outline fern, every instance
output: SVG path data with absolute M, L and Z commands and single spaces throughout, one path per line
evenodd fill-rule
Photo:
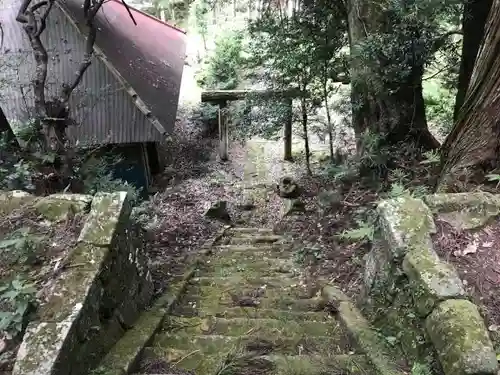
M 340 235 L 340 238 L 356 241 L 364 240 L 373 241 L 374 235 L 374 227 L 373 223 L 361 221 L 362 220 L 357 220 L 357 224 L 358 228 L 348 230 L 344 230 Z
M 387 193 L 388 197 L 388 198 L 392 199 L 405 195 L 409 195 L 409 193 L 407 189 L 405 188 L 403 184 L 399 183 L 395 183 L 391 184 L 391 190 Z
M 434 150 L 430 150 L 432 151 L 428 151 L 423 154 L 425 158 L 424 160 L 419 163 L 425 165 L 432 164 L 436 164 L 440 162 L 441 160 L 440 153 Z
M 497 182 L 497 184 L 495 188 L 499 188 L 498 187 L 500 184 L 500 174 L 487 174 L 485 177 L 491 182 Z

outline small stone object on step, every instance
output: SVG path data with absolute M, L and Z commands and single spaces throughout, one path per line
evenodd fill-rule
M 218 220 L 225 222 L 230 222 L 231 219 L 229 214 L 227 210 L 227 202 L 225 201 L 217 201 L 211 205 L 205 213 L 206 217 Z
M 300 196 L 300 190 L 296 182 L 290 177 L 282 177 L 277 187 L 277 191 L 280 197 L 284 198 L 288 198 L 292 199 L 297 198 Z

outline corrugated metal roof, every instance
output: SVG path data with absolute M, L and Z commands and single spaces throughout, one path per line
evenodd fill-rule
M 95 58 L 71 98 L 72 116 L 79 125 L 71 128 L 68 132 L 71 139 L 86 143 L 118 143 L 160 141 L 164 138 L 161 130 L 172 131 L 175 120 L 185 49 L 184 34 L 137 10 L 131 9 L 138 26 L 135 26 L 121 3 L 111 1 L 105 3 L 96 21 L 99 27 L 96 52 L 104 59 Z M 21 0 L 0 0 L 0 21 L 5 32 L 3 53 L 0 57 L 0 81 L 7 80 L 9 85 L 0 85 L 0 104 L 9 121 L 25 121 L 29 118 L 33 100 L 30 83 L 33 72 L 32 50 L 22 29 L 15 19 Z M 67 0 L 62 9 L 56 6 L 51 12 L 43 38 L 49 54 L 49 73 L 47 81 L 47 92 L 51 95 L 57 93 L 63 83 L 72 78 L 83 56 L 85 38 L 76 30 L 74 14 L 83 14 L 78 3 Z M 156 40 L 166 35 L 174 42 L 167 45 L 157 46 L 155 53 L 150 54 Z M 159 58 L 167 60 L 159 64 Z M 172 48 L 177 49 L 175 53 L 170 52 Z M 113 52 L 113 48 L 121 53 Z

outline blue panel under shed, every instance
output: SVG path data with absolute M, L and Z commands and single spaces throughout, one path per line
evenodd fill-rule
M 113 165 L 110 170 L 115 178 L 121 179 L 129 183 L 141 191 L 141 197 L 145 199 L 148 197 L 149 183 L 149 167 L 145 158 L 143 144 L 128 144 L 126 145 L 113 146 L 113 154 L 117 156 L 121 157 L 121 161 Z

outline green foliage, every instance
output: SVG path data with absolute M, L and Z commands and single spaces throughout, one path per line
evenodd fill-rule
M 420 162 L 420 164 L 425 165 L 432 165 L 439 164 L 441 161 L 441 156 L 439 152 L 440 151 L 433 150 L 429 150 L 431 151 L 428 151 L 423 154 L 424 158 L 425 159 Z
M 411 375 L 432 375 L 432 372 L 428 364 L 424 363 L 415 362 L 412 367 L 411 370 Z
M 215 49 L 208 57 L 201 71 L 197 77 L 198 84 L 205 89 L 217 89 L 226 90 L 235 89 L 240 82 L 241 78 L 239 70 L 243 62 L 243 32 L 235 30 L 230 30 L 219 35 L 215 43 Z
M 111 168 L 121 162 L 123 158 L 116 156 L 111 152 L 107 154 L 99 157 L 83 155 L 87 157 L 83 163 L 79 172 L 83 181 L 85 193 L 93 195 L 98 192 L 128 191 L 131 200 L 134 204 L 138 202 L 141 193 L 139 189 L 127 182 L 114 177 L 113 172 L 110 171 Z
M 36 180 L 42 180 L 54 170 L 53 165 L 56 154 L 49 152 L 43 152 L 39 147 L 31 148 L 29 143 L 35 138 L 35 130 L 32 121 L 24 126 L 18 126 L 16 133 L 23 148 L 14 147 L 12 141 L 8 141 L 5 133 L 0 139 L 0 190 L 23 190 L 33 193 L 46 193 L 37 191 Z M 107 192 L 121 190 L 128 191 L 136 202 L 140 193 L 135 187 L 124 181 L 115 178 L 109 168 L 121 160 L 111 153 L 102 157 L 96 158 L 93 148 L 79 153 L 74 157 L 73 177 L 83 182 L 83 192 L 87 194 L 94 194 L 99 191 Z
M 34 304 L 36 290 L 33 284 L 27 282 L 18 277 L 7 284 L 0 285 L 0 332 L 5 332 L 11 337 L 15 337 L 23 330 L 24 320 L 26 315 L 29 311 L 30 307 Z
M 295 262 L 298 264 L 305 264 L 308 259 L 313 259 L 316 261 L 320 260 L 324 258 L 324 255 L 319 247 L 304 247 L 295 252 L 294 257 Z
M 425 195 L 429 194 L 429 189 L 427 186 L 421 185 L 413 187 L 410 189 L 404 186 L 402 182 L 391 183 L 390 190 L 386 194 L 386 199 L 392 199 L 405 196 L 407 197 L 420 198 Z
M 207 16 L 211 8 L 211 4 L 206 0 L 195 0 L 191 7 L 191 15 L 194 20 L 194 25 L 198 33 L 204 38 L 205 38 L 208 32 L 208 23 Z
M 369 241 L 373 241 L 375 228 L 373 223 L 369 221 L 356 220 L 357 226 L 359 227 L 352 229 L 348 230 L 344 230 L 339 236 L 340 238 L 355 241 L 363 241 L 367 240 Z
M 496 187 L 497 189 L 499 185 L 500 187 L 500 174 L 496 174 L 493 173 L 489 174 L 488 174 L 485 176 L 488 181 L 493 182 L 497 182 Z
M 462 1 L 456 0 L 444 2 L 433 0 L 405 3 L 397 1 L 384 2 L 379 10 L 387 21 L 377 24 L 377 32 L 371 32 L 364 41 L 359 44 L 356 52 L 352 57 L 359 60 L 365 68 L 362 75 L 353 78 L 363 84 L 367 83 L 373 87 L 378 88 L 381 94 L 384 90 L 389 90 L 388 94 L 397 94 L 401 83 L 407 81 L 413 71 L 413 67 L 423 67 L 432 63 L 437 56 L 436 52 L 455 44 L 451 39 L 450 28 L 459 25 L 462 8 Z
M 334 165 L 330 163 L 325 167 L 325 172 L 329 177 L 335 181 L 342 181 L 348 179 L 352 179 L 358 176 L 358 166 L 355 164 L 346 162 L 338 165 Z
M 21 263 L 28 263 L 32 261 L 44 238 L 43 236 L 32 235 L 30 228 L 23 227 L 13 232 L 4 239 L 0 241 L 0 250 L 1 258 L 7 260 L 10 264 Z
M 383 146 L 383 134 L 379 134 L 372 132 L 367 128 L 362 135 L 360 141 L 360 148 L 363 152 L 359 152 L 358 161 L 360 168 L 360 172 L 363 176 L 368 173 L 372 174 L 375 173 L 376 177 L 380 177 L 387 168 L 387 164 L 389 159 L 389 150 Z
M 426 112 L 428 119 L 430 125 L 435 125 L 442 136 L 446 136 L 451 130 L 453 126 L 453 120 L 454 108 L 456 93 L 456 89 L 452 89 L 446 88 L 444 84 L 437 80 L 430 82 L 424 82 L 424 99 L 426 107 Z

